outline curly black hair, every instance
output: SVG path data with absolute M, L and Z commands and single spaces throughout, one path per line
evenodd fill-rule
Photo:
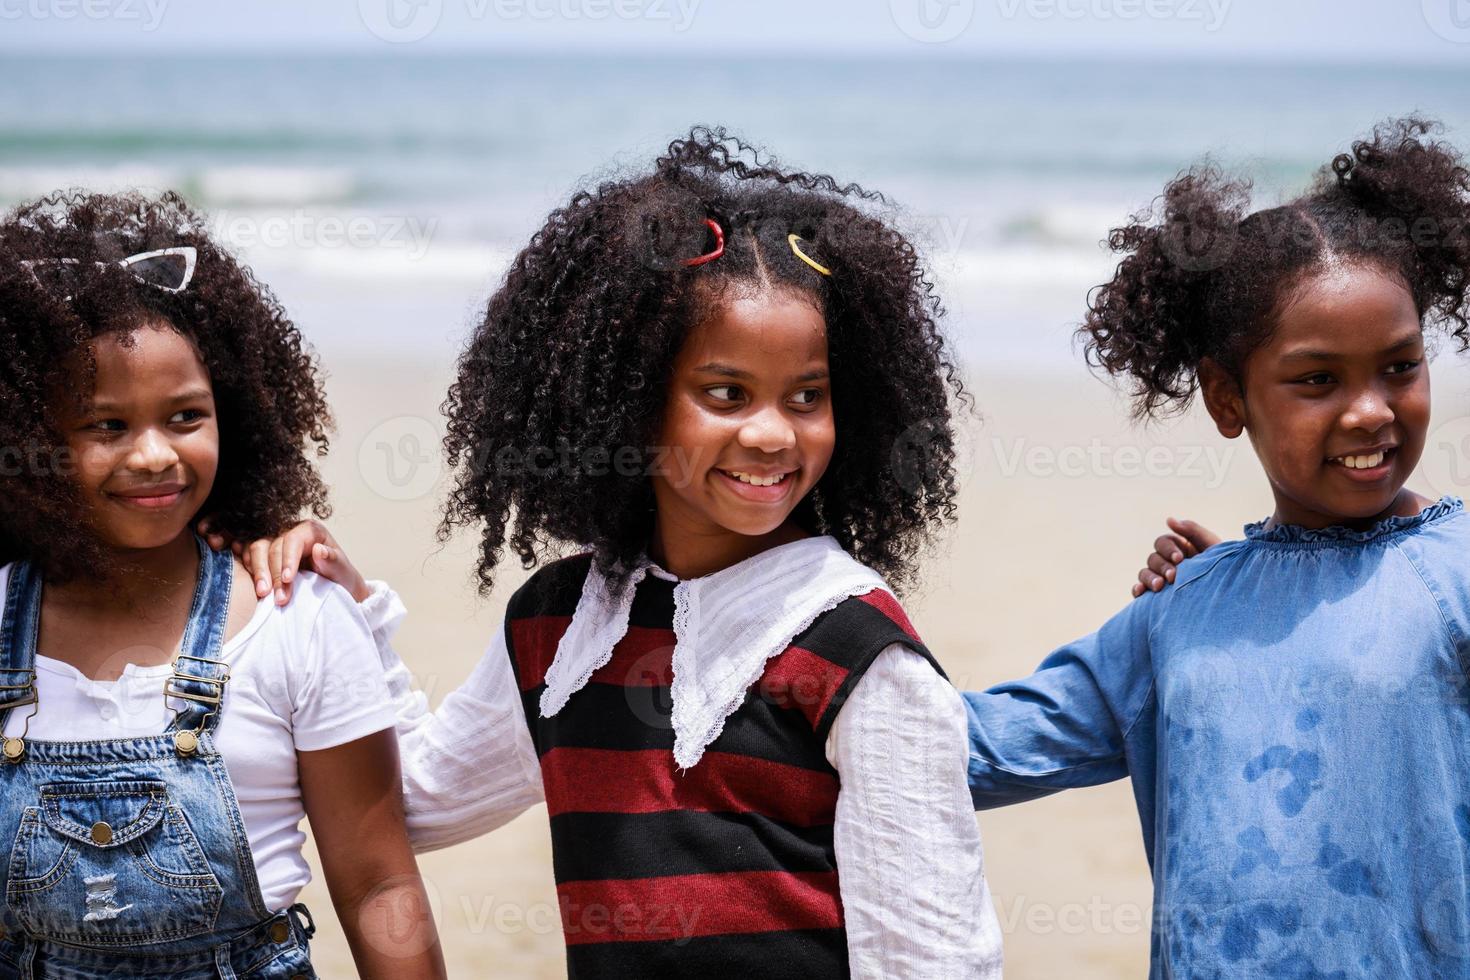
M 66 477 L 65 440 L 56 423 L 57 399 L 67 392 L 84 404 L 96 379 L 92 339 L 110 332 L 126 345 L 139 327 L 163 324 L 193 341 L 211 378 L 220 430 L 220 463 L 213 489 L 203 508 L 223 531 L 243 541 L 278 534 L 306 508 L 319 517 L 329 516 L 326 490 L 306 449 L 326 454 L 331 420 L 315 359 L 273 295 L 208 235 L 206 221 L 177 195 L 95 194 L 75 190 L 55 193 L 15 208 L 0 221 L 0 445 L 28 464 L 5 466 L 0 483 L 0 563 L 32 559 L 49 578 L 63 580 L 107 568 L 104 548 L 88 528 L 78 487 Z M 184 245 L 197 249 L 196 272 L 187 287 L 176 294 L 144 283 L 116 264 L 129 255 Z M 80 363 L 82 379 L 67 373 Z
M 646 548 L 653 527 L 654 494 L 643 465 L 608 468 L 578 465 L 580 459 L 646 459 L 662 419 L 672 364 L 690 328 L 709 316 L 732 288 L 775 288 L 809 298 L 823 314 L 827 328 L 837 445 L 826 474 L 793 514 L 811 534 L 832 534 L 846 550 L 900 587 L 911 578 L 918 553 L 934 529 L 954 518 L 956 489 L 951 401 L 972 405 L 937 325 L 944 313 L 913 244 L 881 217 L 889 203 L 882 195 L 822 174 L 789 171 L 721 128 L 695 127 L 642 172 L 606 180 L 555 210 L 514 260 L 459 361 L 457 377 L 442 408 L 449 419 L 444 450 L 457 475 L 438 532 L 442 542 L 457 528 L 483 524 L 478 575 L 482 593 L 490 590 L 506 539 L 527 569 L 567 544 L 590 545 L 600 567 L 615 578 Z M 705 221 L 716 221 L 725 235 L 724 256 L 696 267 L 682 261 L 711 251 L 715 238 Z M 787 241 L 790 234 L 801 236 L 803 252 L 831 272 L 824 276 L 795 256 Z M 537 450 L 571 464 L 540 466 L 516 463 Z
M 1445 329 L 1465 349 L 1470 343 L 1465 294 L 1470 286 L 1470 174 L 1455 147 L 1428 137 L 1439 129 L 1436 123 L 1414 116 L 1384 122 L 1321 170 L 1309 192 L 1284 205 L 1248 214 L 1250 183 L 1227 177 L 1211 165 L 1200 165 L 1171 181 L 1153 208 L 1110 232 L 1111 250 L 1126 254 L 1110 283 L 1097 287 L 1089 298 L 1089 311 L 1080 329 L 1090 364 L 1131 379 L 1137 417 L 1156 416 L 1186 409 L 1197 388 L 1196 369 L 1203 358 L 1214 359 L 1239 380 L 1247 356 L 1271 337 L 1276 317 L 1303 279 L 1333 261 L 1365 262 L 1399 277 L 1411 292 L 1424 322 Z

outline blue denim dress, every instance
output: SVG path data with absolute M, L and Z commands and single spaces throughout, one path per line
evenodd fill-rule
M 233 558 L 229 553 L 215 553 L 200 540 L 200 571 L 185 636 L 168 692 L 184 704 L 165 732 L 152 737 L 86 742 L 49 742 L 9 737 L 0 760 L 0 884 L 6 900 L 0 924 L 0 979 L 182 978 L 186 980 L 314 977 L 307 943 L 314 929 L 303 905 L 275 913 L 265 907 L 237 800 L 213 737 L 223 706 L 228 666 L 218 660 L 227 622 Z M 35 568 L 20 562 L 12 567 L 0 631 L 0 729 L 11 711 L 36 712 L 34 659 L 42 585 Z
M 1151 978 L 1470 978 L 1470 714 L 1466 700 L 1470 647 L 1470 519 L 1459 500 L 1448 497 L 1415 516 L 1388 519 L 1368 530 L 1247 527 L 1245 540 L 1223 544 L 1181 564 L 1174 585 L 1134 601 L 1096 633 L 1053 652 L 1030 678 L 964 695 L 971 715 L 970 785 L 977 809 L 1012 803 L 1068 788 L 1130 778 L 1155 886 Z

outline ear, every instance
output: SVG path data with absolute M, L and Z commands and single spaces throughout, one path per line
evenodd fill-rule
M 1243 393 L 1239 382 L 1223 365 L 1211 358 L 1205 358 L 1200 361 L 1197 373 L 1204 402 L 1221 435 L 1229 439 L 1238 438 L 1244 430 L 1246 418 Z

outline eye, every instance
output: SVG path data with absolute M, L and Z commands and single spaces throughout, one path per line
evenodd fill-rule
M 187 424 L 198 421 L 205 417 L 205 413 L 197 409 L 184 409 L 171 416 L 169 420 L 170 424 Z
M 816 388 L 804 389 L 797 393 L 796 399 L 798 404 L 805 406 L 813 406 L 819 401 L 823 394 L 822 389 Z
M 1332 375 L 1324 372 L 1319 372 L 1297 379 L 1298 383 L 1313 387 L 1320 387 L 1333 383 L 1335 380 Z
M 88 428 L 93 430 L 111 434 L 121 432 L 125 430 L 126 426 L 122 420 L 113 418 L 107 419 L 97 419 L 88 424 Z
M 720 385 L 709 387 L 704 390 L 718 401 L 739 401 L 741 396 L 741 390 L 739 386 L 733 385 Z M 730 393 L 723 395 L 720 393 Z
M 1392 375 L 1404 375 L 1413 373 L 1419 367 L 1422 362 L 1419 360 L 1410 360 L 1396 363 L 1390 366 L 1388 373 Z

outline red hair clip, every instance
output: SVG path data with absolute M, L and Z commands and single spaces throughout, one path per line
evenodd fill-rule
M 694 258 L 683 260 L 683 265 L 687 267 L 694 267 L 702 265 L 721 257 L 724 253 L 725 245 L 724 233 L 718 223 L 706 217 L 705 224 L 713 232 L 715 239 L 715 247 L 711 252 Z

